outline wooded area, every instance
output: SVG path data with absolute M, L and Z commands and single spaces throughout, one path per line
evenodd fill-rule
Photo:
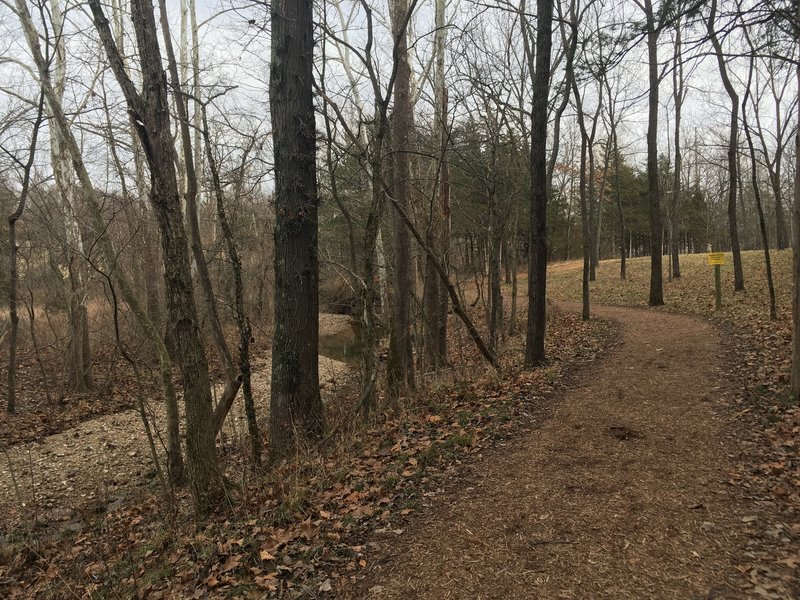
M 528 423 L 528 404 L 570 389 L 568 374 L 600 358 L 619 338 L 651 350 L 636 334 L 616 332 L 610 321 L 626 322 L 621 312 L 595 314 L 594 304 L 660 307 L 712 320 L 716 331 L 752 342 L 729 351 L 753 385 L 747 402 L 776 408 L 761 423 L 789 454 L 764 462 L 785 507 L 800 506 L 797 447 L 800 389 L 800 4 L 795 0 L 535 0 L 380 0 L 0 0 L 0 210 L 8 217 L 0 235 L 0 285 L 8 302 L 0 320 L 6 403 L 0 439 L 5 457 L 0 588 L 21 596 L 47 593 L 62 579 L 76 593 L 168 596 L 190 590 L 236 596 L 235 583 L 274 595 L 353 594 L 367 534 L 419 509 L 410 499 L 451 465 Z M 143 585 L 121 566 L 112 544 L 80 563 L 83 575 L 52 575 L 51 566 L 87 540 L 105 538 L 72 515 L 94 504 L 110 515 L 112 505 L 131 523 L 157 505 L 147 533 L 130 537 L 136 555 L 162 525 L 185 536 L 193 526 L 219 547 Z M 32 443 L 57 443 L 72 434 L 94 444 L 83 464 L 60 466 L 58 449 L 34 467 Z M 339 501 L 348 506 L 335 530 L 355 566 L 325 570 L 316 561 L 329 551 L 321 533 Z M 234 554 L 230 528 L 249 523 L 271 541 Z M 708 252 L 723 252 L 723 310 L 713 311 L 713 270 L 703 263 Z M 119 446 L 131 460 L 92 474 L 91 460 Z M 73 527 L 84 542 L 51 543 L 47 535 Z M 800 543 L 798 523 L 787 523 L 789 545 Z M 52 470 L 72 473 L 55 492 Z M 164 541 L 156 555 L 183 555 Z M 101 429 L 83 433 L 90 419 Z

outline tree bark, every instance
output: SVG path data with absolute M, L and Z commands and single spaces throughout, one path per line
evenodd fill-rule
M 489 328 L 490 338 L 489 343 L 493 352 L 497 351 L 499 340 L 503 327 L 503 300 L 501 286 L 501 258 L 503 231 L 502 221 L 494 190 L 488 193 L 489 201 L 488 263 L 489 267 Z M 494 160 L 492 160 L 492 171 L 494 171 Z
M 66 142 L 57 129 L 53 129 L 50 136 L 51 157 L 55 184 L 64 207 L 65 219 L 66 260 L 69 276 L 65 282 L 68 302 L 69 336 L 65 361 L 65 384 L 69 390 L 80 393 L 86 393 L 92 386 L 87 297 L 88 275 L 84 257 L 82 233 L 77 219 L 74 176 L 70 163 L 70 157 Z M 60 0 L 52 0 L 49 5 L 55 42 L 53 90 L 59 102 L 63 102 L 66 83 L 66 49 L 63 29 L 65 17 Z
M 431 202 L 429 225 L 427 233 L 427 244 L 440 258 L 445 259 L 445 240 L 449 238 L 449 219 L 446 214 L 449 202 L 448 129 L 448 98 L 445 83 L 445 48 L 446 38 L 445 15 L 445 0 L 435 0 L 435 24 L 434 45 L 435 59 L 434 82 L 434 139 L 439 145 L 437 176 Z M 426 255 L 425 280 L 423 295 L 424 327 L 424 339 L 423 354 L 427 365 L 435 370 L 445 365 L 447 361 L 446 350 L 446 334 L 448 299 L 447 294 L 430 259 Z
M 800 396 L 800 177 L 796 176 L 794 186 L 794 198 L 792 228 L 793 282 L 792 305 L 793 327 L 791 386 L 791 396 L 796 402 Z M 795 134 L 795 174 L 800 173 L 800 126 Z M 798 88 L 800 90 L 800 63 L 796 68 L 796 76 Z M 800 24 L 800 2 L 797 7 L 796 18 Z M 797 42 L 800 42 L 799 34 Z
M 179 124 L 185 187 L 185 208 L 191 252 L 196 268 L 196 275 L 203 298 L 212 339 L 225 369 L 226 384 L 219 402 L 214 411 L 214 424 L 215 432 L 220 430 L 237 394 L 242 382 L 236 371 L 230 350 L 225 339 L 200 235 L 197 202 L 198 188 L 197 173 L 192 145 L 192 134 L 189 123 L 188 104 L 182 89 L 182 83 L 172 43 L 165 0 L 159 0 L 160 20 L 167 57 L 167 61 Z M 185 35 L 186 19 L 182 10 L 182 39 Z M 196 147 L 197 155 L 201 154 L 201 147 Z M 182 43 L 182 53 L 185 45 L 185 39 Z
M 676 34 L 673 65 L 673 93 L 675 113 L 674 140 L 675 146 L 673 188 L 670 216 L 670 245 L 671 267 L 670 271 L 673 278 L 681 278 L 679 251 L 679 211 L 681 207 L 682 181 L 682 161 L 681 138 L 682 108 L 684 97 L 683 62 L 682 47 L 682 33 L 680 19 L 676 25 Z
M 271 43 L 270 96 L 275 162 L 275 308 L 270 415 L 271 461 L 277 461 L 290 455 L 296 448 L 299 436 L 313 441 L 322 435 L 325 425 L 323 406 L 319 390 L 318 358 L 319 315 L 318 206 L 316 171 L 316 132 L 313 93 L 313 0 L 274 0 L 271 6 L 272 39 Z
M 413 288 L 410 235 L 396 209 L 393 213 L 394 249 L 394 288 L 390 324 L 389 353 L 387 361 L 387 384 L 391 395 L 398 396 L 406 389 L 413 389 L 415 383 L 412 342 L 410 329 L 411 307 L 411 296 Z M 406 212 L 410 212 L 411 201 L 410 142 L 412 109 L 410 92 L 411 72 L 408 56 L 407 33 L 405 25 L 408 11 L 408 0 L 393 0 L 392 32 L 395 39 L 394 58 L 397 63 L 394 110 L 391 121 L 393 158 L 393 172 L 392 195 L 396 205 Z
M 553 45 L 553 0 L 536 0 L 536 66 L 533 75 L 533 98 L 531 106 L 531 157 L 530 167 L 531 189 L 531 211 L 530 240 L 531 254 L 528 264 L 528 321 L 525 342 L 525 365 L 528 369 L 545 361 L 544 337 L 547 322 L 546 307 L 547 283 L 547 201 L 549 196 L 547 170 L 547 107 L 550 88 L 550 58 Z
M 655 16 L 651 0 L 644 0 L 646 23 L 648 55 L 649 92 L 648 97 L 647 166 L 650 231 L 651 274 L 650 278 L 649 306 L 663 306 L 662 234 L 662 222 L 660 200 L 660 189 L 658 169 L 658 140 L 659 81 L 657 48 L 659 34 L 655 21 Z
M 620 279 L 625 280 L 627 275 L 626 270 L 626 260 L 627 248 L 626 237 L 625 216 L 621 198 L 620 181 L 620 154 L 616 129 L 612 132 L 614 157 L 615 165 L 615 193 L 616 201 L 620 222 Z
M 712 0 L 707 26 L 708 33 L 714 47 L 720 74 L 724 87 L 731 101 L 731 112 L 727 155 L 728 163 L 728 198 L 727 207 L 730 237 L 734 268 L 734 291 L 744 290 L 744 280 L 737 220 L 737 194 L 738 164 L 737 160 L 738 144 L 739 97 L 729 77 L 721 45 L 715 30 L 715 25 L 717 2 Z
M 151 174 L 150 202 L 153 206 L 160 233 L 170 333 L 174 342 L 183 381 L 187 428 L 187 459 L 190 483 L 196 514 L 202 518 L 223 500 L 222 475 L 217 464 L 213 410 L 208 368 L 200 334 L 191 275 L 187 242 L 175 169 L 175 149 L 171 135 L 167 83 L 164 75 L 153 6 L 150 0 L 131 0 L 131 19 L 134 26 L 143 80 L 143 89 L 141 95 L 126 74 L 123 63 L 98 0 L 90 0 L 94 21 L 114 73 L 124 93 L 131 117 L 142 143 Z
M 530 256 L 528 274 L 528 316 L 526 336 L 525 366 L 530 368 L 543 362 L 546 358 L 544 345 L 546 324 L 546 285 L 548 250 L 547 239 L 547 225 L 548 183 L 546 157 L 547 137 L 548 103 L 551 63 L 553 0 L 537 0 L 537 21 L 535 65 L 531 121 L 531 158 L 530 167 L 531 193 Z
M 750 154 L 751 175 L 754 197 L 759 218 L 759 227 L 764 254 L 769 298 L 769 312 L 771 321 L 777 319 L 776 301 L 767 229 L 758 180 L 758 169 L 754 145 L 746 112 L 749 99 L 754 67 L 754 59 L 751 55 L 748 79 L 745 95 L 742 104 L 742 120 Z

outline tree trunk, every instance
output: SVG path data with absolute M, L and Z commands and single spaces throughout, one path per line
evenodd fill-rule
M 167 450 L 171 481 L 176 484 L 182 482 L 184 474 L 180 443 L 178 412 L 175 392 L 171 377 L 171 362 L 160 334 L 149 320 L 139 302 L 130 279 L 117 263 L 117 254 L 107 235 L 107 223 L 103 222 L 101 208 L 76 140 L 71 130 L 59 97 L 52 85 L 47 61 L 42 53 L 37 32 L 24 0 L 16 0 L 17 13 L 39 77 L 39 84 L 47 103 L 52 124 L 65 144 L 71 158 L 72 165 L 79 181 L 84 200 L 88 205 L 90 222 L 96 236 L 103 267 L 113 275 L 125 301 L 159 356 L 161 378 L 167 414 Z
M 650 223 L 650 240 L 651 270 L 649 298 L 648 302 L 650 306 L 663 306 L 662 236 L 662 224 L 658 167 L 658 155 L 657 138 L 658 134 L 659 86 L 659 69 L 657 48 L 659 33 L 656 27 L 652 0 L 645 0 L 645 4 L 649 72 L 649 90 L 648 103 L 649 111 L 647 137 L 647 160 L 648 192 Z
M 27 159 L 23 166 L 23 177 L 17 205 L 13 213 L 8 215 L 9 267 L 8 289 L 10 330 L 9 335 L 9 352 L 7 382 L 7 412 L 12 415 L 16 409 L 16 382 L 17 360 L 16 362 L 19 321 L 17 306 L 18 302 L 17 292 L 19 275 L 17 255 L 16 226 L 17 222 L 23 215 L 27 199 L 39 132 L 43 120 L 44 104 L 44 96 L 41 91 L 37 107 L 37 113 L 32 130 Z M 31 304 L 31 311 L 35 311 L 35 306 Z M 32 331 L 32 340 L 36 341 Z M 33 323 L 33 315 L 30 322 Z
M 490 338 L 489 343 L 493 352 L 497 352 L 500 335 L 503 327 L 503 300 L 501 288 L 501 258 L 503 231 L 496 198 L 492 192 L 489 196 L 489 254 L 488 258 L 489 264 L 489 295 L 490 301 L 489 328 Z
M 449 226 L 449 219 L 446 215 L 447 207 L 449 203 L 449 174 L 447 149 L 448 143 L 448 100 L 444 74 L 444 59 L 446 35 L 444 10 L 445 6 L 444 0 L 437 0 L 435 8 L 435 75 L 434 86 L 435 104 L 434 139 L 439 143 L 437 178 L 432 195 L 427 241 L 428 245 L 442 259 L 445 255 L 445 238 L 450 236 L 445 231 Z M 423 355 L 428 366 L 434 369 L 444 366 L 447 362 L 446 349 L 447 294 L 430 259 L 426 255 L 425 286 L 423 291 L 424 331 Z
M 755 202 L 759 218 L 759 225 L 765 260 L 769 299 L 769 312 L 771 321 L 777 319 L 776 301 L 766 222 L 758 182 L 758 168 L 754 145 L 746 113 L 754 67 L 754 59 L 751 55 L 748 82 L 742 105 L 742 120 L 750 154 L 751 176 Z
M 791 395 L 795 402 L 800 398 L 800 177 L 795 176 L 792 230 L 793 266 L 793 282 L 792 305 L 793 327 L 791 386 Z M 795 174 L 800 173 L 800 127 L 795 134 Z M 796 68 L 796 74 L 798 89 L 800 89 L 800 63 Z M 796 18 L 800 23 L 800 2 L 797 7 Z M 797 40 L 800 42 L 800 35 Z
M 415 380 L 410 322 L 411 316 L 412 273 L 410 235 L 397 211 L 393 211 L 394 251 L 394 289 L 390 324 L 389 355 L 387 361 L 387 382 L 390 394 L 397 397 L 405 389 L 413 389 Z M 393 157 L 393 175 L 392 196 L 403 211 L 409 214 L 411 201 L 410 142 L 412 109 L 410 93 L 411 73 L 408 57 L 407 35 L 405 24 L 408 11 L 408 0 L 392 0 L 392 31 L 396 41 L 394 56 L 397 63 L 394 110 L 391 121 Z
M 682 106 L 684 98 L 683 62 L 682 45 L 682 32 L 680 20 L 676 24 L 676 35 L 673 62 L 673 94 L 675 109 L 674 141 L 675 145 L 673 188 L 670 216 L 670 246 L 671 266 L 670 271 L 673 278 L 681 278 L 679 252 L 680 222 L 679 216 L 682 200 L 681 196 L 682 192 L 682 157 L 681 142 Z
M 500 367 L 492 350 L 487 346 L 467 313 L 464 309 L 456 289 L 440 261 L 436 257 L 414 225 L 410 217 L 394 197 L 388 196 L 398 214 L 410 232 L 427 255 L 431 257 L 437 272 L 448 290 L 454 311 L 462 321 L 474 343 L 486 360 L 499 372 Z
M 616 128 L 612 134 L 613 140 L 613 148 L 615 164 L 615 191 L 616 201 L 620 222 L 620 279 L 626 280 L 626 256 L 627 244 L 626 237 L 625 216 L 621 198 L 620 181 L 620 156 Z
M 68 302 L 69 337 L 65 361 L 65 383 L 68 390 L 79 393 L 86 393 L 92 387 L 87 298 L 88 274 L 84 256 L 82 236 L 77 218 L 74 175 L 67 145 L 57 129 L 53 129 L 50 136 L 51 157 L 56 187 L 63 204 L 65 219 L 66 260 L 69 276 L 65 283 Z M 53 92 L 62 103 L 66 84 L 66 52 L 64 31 L 64 14 L 59 0 L 52 0 L 50 4 L 53 33 L 55 39 Z
M 517 211 L 515 208 L 512 226 L 512 237 L 509 245 L 511 249 L 509 259 L 511 263 L 511 305 L 509 323 L 509 335 L 513 336 L 517 334 L 518 326 L 517 322 L 518 304 L 518 265 L 516 247 L 516 234 L 518 226 L 518 218 Z
M 744 290 L 744 280 L 737 221 L 737 197 L 738 163 L 737 159 L 738 141 L 739 98 L 728 75 L 722 48 L 715 31 L 715 21 L 717 4 L 716 0 L 712 0 L 710 13 L 707 25 L 708 32 L 716 53 L 719 71 L 723 84 L 731 102 L 731 112 L 727 155 L 728 163 L 728 198 L 727 207 L 731 247 L 733 255 L 734 271 L 734 291 Z
M 444 87 L 444 68 L 442 64 L 442 118 L 442 141 L 439 197 L 441 209 L 440 248 L 440 255 L 443 268 L 449 274 L 449 256 L 451 236 L 450 193 L 450 181 L 449 158 L 448 100 L 447 91 Z M 447 287 L 444 281 L 440 281 L 439 299 L 438 336 L 437 348 L 440 366 L 446 366 L 448 362 L 448 347 L 447 340 L 449 305 L 449 299 Z M 444 0 L 437 0 L 438 3 L 444 4 Z
M 531 121 L 531 154 L 530 169 L 531 191 L 530 208 L 531 212 L 530 235 L 531 253 L 528 272 L 528 316 L 526 336 L 525 366 L 530 368 L 545 361 L 546 297 L 546 285 L 548 250 L 547 239 L 547 220 L 548 184 L 546 155 L 549 88 L 551 65 L 553 0 L 537 0 L 537 19 L 536 48 Z
M 790 246 L 789 236 L 787 230 L 785 210 L 782 199 L 782 193 L 781 178 L 778 163 L 774 174 L 771 178 L 774 198 L 775 198 L 776 247 L 779 251 Z
M 270 415 L 270 436 L 272 461 L 282 459 L 295 450 L 298 434 L 310 439 L 317 439 L 324 430 L 325 422 L 319 386 L 318 363 L 319 310 L 318 301 L 318 199 L 316 173 L 316 134 L 313 94 L 313 2 L 309 0 L 274 0 L 271 9 L 272 37 L 272 59 L 270 73 L 270 101 L 275 159 L 275 190 L 276 210 L 275 233 L 275 308 Z
M 219 402 L 214 411 L 214 422 L 215 432 L 219 431 L 234 401 L 242 382 L 236 371 L 230 350 L 225 339 L 200 235 L 197 202 L 198 188 L 197 173 L 192 145 L 192 134 L 189 122 L 187 102 L 181 90 L 182 83 L 172 43 L 165 0 L 159 0 L 160 19 L 167 57 L 168 70 L 175 95 L 174 99 L 178 117 L 185 178 L 185 208 L 191 252 L 195 265 L 197 278 L 206 310 L 211 336 L 225 370 L 226 384 Z M 182 9 L 182 39 L 186 34 L 186 16 Z M 187 43 L 183 39 L 181 52 L 186 52 L 184 47 Z M 196 151 L 200 154 L 202 149 L 197 146 Z
M 245 311 L 241 261 L 232 229 L 227 216 L 219 173 L 211 142 L 206 115 L 205 106 L 201 106 L 201 126 L 216 203 L 217 214 L 233 276 L 234 290 L 234 307 L 237 325 L 239 330 L 239 373 L 237 378 L 241 383 L 253 463 L 257 466 L 261 464 L 261 436 L 258 425 L 252 393 L 250 352 L 251 334 L 251 327 Z M 239 173 L 234 200 L 239 198 L 244 167 L 250 149 L 246 149 L 242 162 L 242 168 Z M 215 424 L 217 431 L 221 426 L 221 419 Z
M 95 23 L 113 71 L 125 95 L 131 117 L 142 142 L 151 175 L 150 201 L 153 206 L 160 233 L 169 324 L 183 380 L 187 428 L 187 461 L 196 515 L 203 517 L 223 499 L 222 476 L 217 463 L 212 401 L 207 363 L 200 334 L 191 275 L 187 242 L 175 169 L 175 150 L 170 128 L 169 106 L 166 79 L 164 75 L 153 6 L 150 0 L 131 0 L 131 18 L 135 31 L 142 73 L 143 87 L 141 96 L 125 72 L 122 59 L 112 37 L 98 0 L 89 0 Z

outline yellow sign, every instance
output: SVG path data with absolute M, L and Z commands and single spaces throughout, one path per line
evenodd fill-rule
M 724 265 L 725 263 L 724 253 L 720 252 L 714 253 L 708 253 L 708 265 L 711 266 Z

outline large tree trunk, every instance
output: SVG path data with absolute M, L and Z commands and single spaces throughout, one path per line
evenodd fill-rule
M 582 286 L 582 320 L 586 321 L 590 319 L 590 296 L 589 292 L 590 270 L 590 229 L 587 203 L 586 198 L 586 177 L 588 142 L 586 134 L 585 136 L 585 127 L 581 127 L 584 132 L 582 137 L 580 163 L 579 186 L 579 193 L 581 212 L 583 251 Z M 579 121 L 583 121 L 582 112 L 579 116 Z
M 737 220 L 737 197 L 738 165 L 737 157 L 738 145 L 739 98 L 729 77 L 722 48 L 715 30 L 715 21 L 717 4 L 716 0 L 712 0 L 710 13 L 707 24 L 708 33 L 715 50 L 720 74 L 723 84 L 731 102 L 731 110 L 727 156 L 728 162 L 728 198 L 727 207 L 730 237 L 734 268 L 734 291 L 744 290 L 744 280 Z
M 546 160 L 548 105 L 551 61 L 553 0 L 537 0 L 537 19 L 536 50 L 531 123 L 531 158 L 530 167 L 531 189 L 531 210 L 530 237 L 531 253 L 528 272 L 528 317 L 526 339 L 525 366 L 530 367 L 545 361 L 546 295 L 546 284 L 548 249 L 547 240 L 547 219 L 548 181 Z
M 212 339 L 225 369 L 226 384 L 219 402 L 214 412 L 214 431 L 219 431 L 234 401 L 242 382 L 233 363 L 232 355 L 225 339 L 200 235 L 197 201 L 198 187 L 196 163 L 192 146 L 192 134 L 189 123 L 188 104 L 182 92 L 181 87 L 185 79 L 180 76 L 172 43 L 165 0 L 159 0 L 160 20 L 167 57 L 167 61 L 178 117 L 184 170 L 185 208 L 191 252 L 196 271 L 196 275 L 203 298 Z M 185 42 L 187 19 L 182 9 L 181 53 L 188 53 Z M 203 153 L 198 143 L 194 151 L 199 155 Z
M 800 397 L 800 177 L 795 176 L 792 230 L 793 266 L 793 285 L 792 304 L 793 326 L 791 387 L 791 396 L 796 402 Z M 800 173 L 800 127 L 795 133 L 795 174 Z M 797 85 L 800 91 L 800 63 L 796 68 Z M 796 18 L 800 23 L 800 2 L 797 7 Z
M 413 351 L 410 329 L 411 307 L 411 296 L 413 288 L 410 235 L 396 209 L 393 213 L 394 249 L 394 289 L 390 325 L 389 354 L 387 362 L 387 383 L 391 394 L 397 396 L 406 388 L 413 389 L 415 380 L 414 374 Z M 407 34 L 405 24 L 408 11 L 408 0 L 392 0 L 392 30 L 396 41 L 394 57 L 397 63 L 394 111 L 391 121 L 393 158 L 393 178 L 392 191 L 393 197 L 402 210 L 409 214 L 411 205 L 410 141 L 412 109 L 410 91 L 411 72 L 408 57 Z
M 657 147 L 658 125 L 659 67 L 657 49 L 659 33 L 656 26 L 652 0 L 644 0 L 645 10 L 648 53 L 649 88 L 648 103 L 649 112 L 647 136 L 647 160 L 648 192 L 650 223 L 650 240 L 651 270 L 649 298 L 648 302 L 650 306 L 663 305 L 662 238 L 663 230 L 661 213 Z
M 446 208 L 449 203 L 449 174 L 447 150 L 448 142 L 448 102 L 444 76 L 446 31 L 445 22 L 445 0 L 436 0 L 434 45 L 435 57 L 434 86 L 434 139 L 439 145 L 437 177 L 432 195 L 427 241 L 428 245 L 442 260 L 445 256 L 445 239 L 449 236 L 445 230 L 449 225 L 449 219 L 445 216 Z M 446 364 L 446 335 L 448 299 L 446 290 L 443 286 L 430 259 L 426 255 L 425 284 L 423 292 L 424 334 L 423 352 L 426 364 L 431 368 L 436 369 Z
M 319 308 L 318 301 L 319 266 L 318 257 L 318 200 L 316 173 L 316 134 L 313 94 L 313 2 L 309 0 L 274 0 L 271 9 L 272 37 L 272 59 L 270 71 L 270 96 L 275 162 L 275 308 L 270 415 L 271 457 L 273 461 L 284 458 L 296 448 L 298 434 L 309 439 L 317 439 L 324 430 L 324 415 L 319 386 L 318 367 Z

